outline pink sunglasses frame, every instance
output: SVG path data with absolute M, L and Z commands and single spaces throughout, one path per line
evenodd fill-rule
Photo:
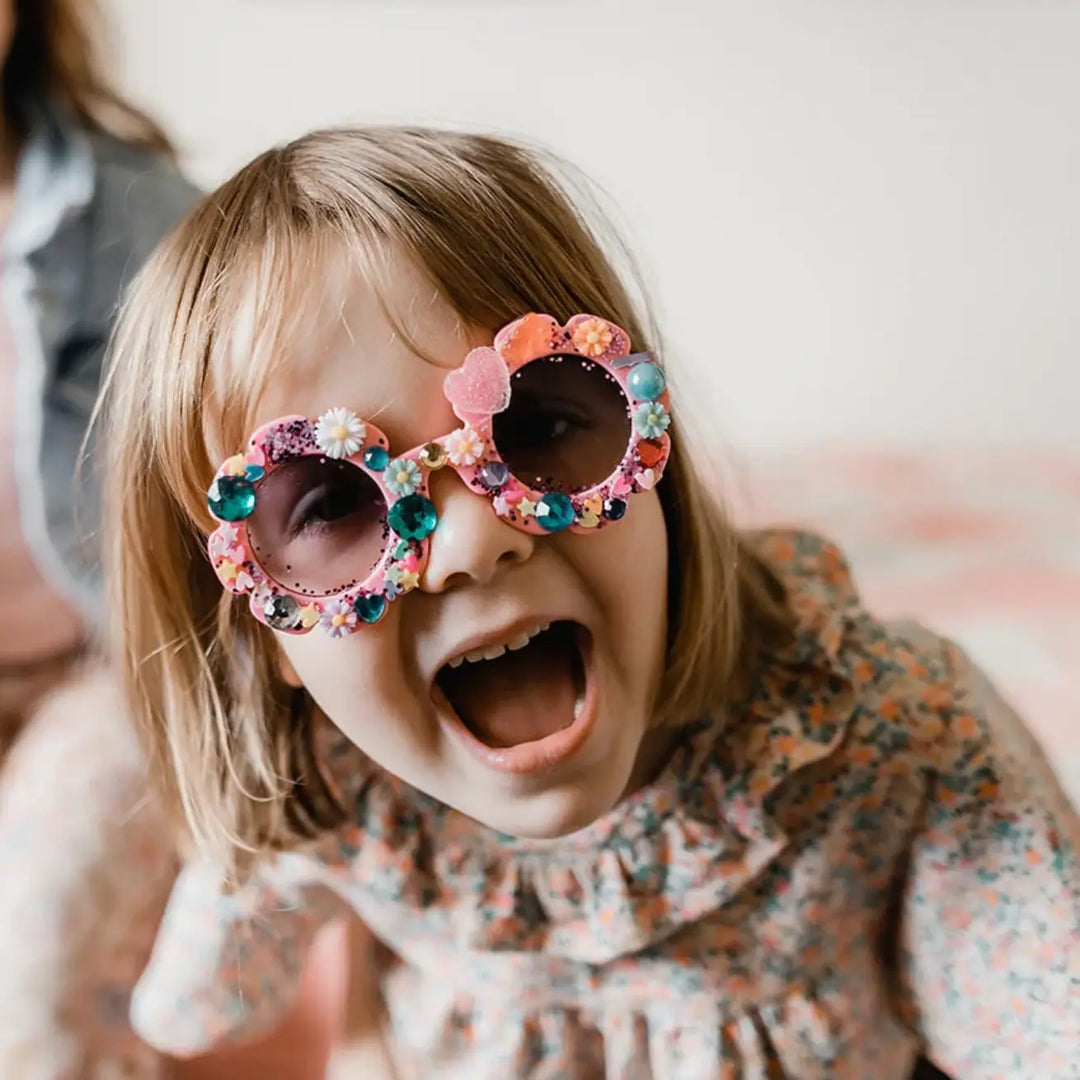
M 620 327 L 594 315 L 579 314 L 562 326 L 551 316 L 533 313 L 502 328 L 492 346 L 471 350 L 461 368 L 446 375 L 445 393 L 462 427 L 393 458 L 384 432 L 345 409 L 331 409 L 315 422 L 304 416 L 285 416 L 262 426 L 249 438 L 247 450 L 224 461 L 208 491 L 209 510 L 221 523 L 208 538 L 207 550 L 216 574 L 227 592 L 248 595 L 253 615 L 274 630 L 305 633 L 318 624 L 337 638 L 382 618 L 390 602 L 419 585 L 438 515 L 427 497 L 430 473 L 450 466 L 471 490 L 491 499 L 495 514 L 513 526 L 532 533 L 587 532 L 603 528 L 625 516 L 629 496 L 652 488 L 661 478 L 670 453 L 670 400 L 664 375 L 650 353 L 631 354 L 629 337 Z M 303 455 L 320 455 L 346 461 L 370 475 L 385 499 L 391 537 L 369 576 L 330 595 L 314 595 L 292 590 L 270 577 L 253 556 L 246 522 L 255 508 L 259 484 L 276 466 Z M 600 365 L 614 377 L 628 400 L 632 430 L 623 459 L 608 477 L 589 489 L 570 495 L 533 489 L 516 478 L 501 459 L 493 439 L 494 418 L 510 404 L 512 375 L 530 362 L 556 355 L 577 355 Z

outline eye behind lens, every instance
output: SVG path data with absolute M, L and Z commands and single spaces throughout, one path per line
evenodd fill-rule
M 576 356 L 553 356 L 530 362 L 512 376 L 510 405 L 493 419 L 493 439 L 501 457 L 518 480 L 528 486 L 571 494 L 596 486 L 613 474 L 625 456 L 631 439 L 631 421 L 628 400 L 617 379 L 598 363 Z
M 386 503 L 377 483 L 362 469 L 349 462 L 329 459 L 320 455 L 304 455 L 277 466 L 260 482 L 256 507 L 247 524 L 254 555 L 265 573 L 280 585 L 309 596 L 327 595 L 366 579 L 378 563 L 386 546 Z

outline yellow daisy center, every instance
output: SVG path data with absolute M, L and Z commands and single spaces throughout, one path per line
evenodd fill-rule
M 332 626 L 338 628 L 346 625 L 348 620 L 346 614 L 342 613 L 337 613 L 332 616 Z
M 334 441 L 345 442 L 349 437 L 349 429 L 347 425 L 343 423 L 339 423 L 332 428 L 331 433 L 331 437 Z

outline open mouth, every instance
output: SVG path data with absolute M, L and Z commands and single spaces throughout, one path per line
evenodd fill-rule
M 435 681 L 462 725 L 478 743 L 492 751 L 505 751 L 528 744 L 567 743 L 567 738 L 553 739 L 580 724 L 588 702 L 588 664 L 591 636 L 586 628 L 572 621 L 559 621 L 522 632 L 508 641 L 461 655 L 442 666 Z

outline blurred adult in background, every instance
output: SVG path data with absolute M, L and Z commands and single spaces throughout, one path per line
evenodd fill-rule
M 97 391 L 110 326 L 125 284 L 165 232 L 182 216 L 196 194 L 174 166 L 172 147 L 159 126 L 112 89 L 97 51 L 98 16 L 89 0 L 0 0 L 0 504 L 0 1075 L 6 1080 L 156 1075 L 159 1063 L 127 1029 L 127 993 L 145 959 L 174 868 L 168 844 L 141 792 L 142 764 L 105 667 L 93 658 L 95 630 L 101 617 L 96 551 L 97 489 L 92 446 L 86 467 L 76 468 Z

